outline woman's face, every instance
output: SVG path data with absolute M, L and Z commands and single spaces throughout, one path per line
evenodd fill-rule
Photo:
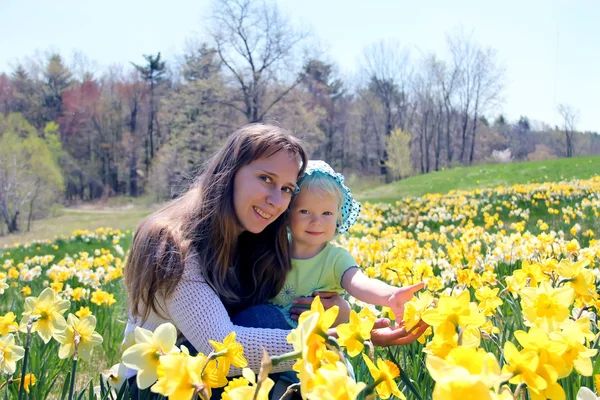
M 300 157 L 285 151 L 279 151 L 270 156 L 257 159 L 239 169 L 235 176 L 233 194 L 234 209 L 242 231 L 248 231 L 254 233 L 260 233 L 271 223 L 277 219 L 287 208 L 291 200 L 300 167 Z

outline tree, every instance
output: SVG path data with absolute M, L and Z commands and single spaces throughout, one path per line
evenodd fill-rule
M 222 103 L 244 114 L 248 122 L 258 122 L 263 120 L 270 110 L 298 85 L 304 77 L 295 50 L 308 37 L 305 33 L 294 29 L 275 3 L 271 3 L 246 0 L 214 0 L 211 19 L 213 23 L 209 33 L 222 63 L 231 76 L 236 92 L 229 101 Z
M 50 143 L 39 137 L 35 130 L 20 114 L 12 113 L 6 117 L 0 116 L 0 213 L 7 226 L 9 234 L 19 230 L 19 218 L 26 204 L 30 207 L 30 221 L 33 214 L 34 207 L 42 207 L 40 203 L 55 202 L 62 192 L 64 183 L 55 155 L 52 150 L 59 143 L 56 136 L 49 138 Z
M 566 152 L 566 157 L 573 157 L 574 142 L 574 135 L 576 131 L 576 125 L 579 118 L 578 112 L 570 106 L 565 104 L 558 104 L 558 111 L 561 116 L 563 120 L 563 131 L 565 136 Z
M 121 100 L 124 105 L 125 111 L 125 131 L 123 137 L 123 145 L 124 149 L 128 155 L 128 189 L 129 195 L 135 197 L 139 195 L 138 180 L 138 175 L 142 172 L 138 170 L 138 150 L 140 143 L 140 133 L 138 127 L 138 123 L 141 113 L 142 103 L 144 102 L 148 92 L 137 70 L 132 73 L 127 81 L 121 82 L 117 89 Z
M 155 100 L 155 90 L 162 80 L 166 71 L 166 62 L 161 60 L 161 55 L 160 52 L 155 56 L 149 55 L 143 55 L 146 61 L 146 65 L 142 65 L 132 64 L 140 73 L 142 77 L 146 82 L 149 88 L 149 106 L 148 129 L 145 144 L 145 155 L 146 175 L 149 172 L 150 164 L 156 150 L 155 145 L 159 144 L 154 142 L 154 126 L 156 122 L 156 118 L 158 113 L 156 108 L 158 103 Z M 160 136 L 159 131 L 157 136 Z
M 443 126 L 442 120 L 443 112 L 443 101 L 441 88 L 436 75 L 439 68 L 436 60 L 434 56 L 430 56 L 423 59 L 421 71 L 413 78 L 413 88 L 415 105 L 414 130 L 418 144 L 421 172 L 426 173 L 430 171 L 431 167 L 430 151 L 433 148 L 435 160 L 435 169 L 439 170 L 439 164 Z
M 448 37 L 448 42 L 455 64 L 460 66 L 458 87 L 459 109 L 461 121 L 461 134 L 460 161 L 473 163 L 477 128 L 480 115 L 489 107 L 495 104 L 498 100 L 504 84 L 504 70 L 498 66 L 496 61 L 497 51 L 491 48 L 483 48 L 468 37 L 467 38 L 462 31 L 453 37 Z M 470 152 L 467 148 L 470 127 Z
M 52 121 L 56 121 L 63 113 L 62 93 L 68 88 L 72 81 L 71 73 L 68 68 L 64 64 L 62 57 L 58 54 L 52 54 L 49 59 L 44 72 L 44 117 L 43 124 Z
M 342 80 L 334 76 L 334 66 L 319 60 L 314 59 L 309 61 L 305 67 L 305 77 L 303 85 L 311 96 L 310 110 L 319 115 L 323 114 L 318 123 L 319 128 L 324 134 L 324 143 L 316 152 L 335 168 L 341 168 L 343 163 L 343 155 L 346 137 L 345 132 L 345 118 L 350 100 L 346 93 Z M 337 141 L 339 153 L 335 152 L 334 146 Z M 341 136 L 338 140 L 334 140 L 337 136 Z M 341 162 L 336 163 L 337 159 Z
M 363 69 L 367 76 L 369 88 L 383 104 L 385 119 L 383 131 L 386 139 L 390 136 L 393 128 L 406 129 L 408 125 L 408 96 L 405 87 L 408 83 L 409 71 L 409 60 L 408 53 L 400 49 L 398 45 L 394 43 L 382 41 L 366 48 L 364 55 L 364 65 Z M 381 174 L 387 176 L 387 163 L 388 157 L 387 150 L 384 146 L 381 162 Z
M 410 134 L 399 129 L 396 129 L 391 132 L 391 135 L 386 138 L 386 148 L 388 152 L 389 158 L 386 162 L 391 174 L 396 180 L 408 176 L 412 173 L 412 169 L 410 155 L 410 148 L 411 136 Z
M 152 161 L 152 167 L 150 172 L 152 189 L 161 199 L 168 199 L 180 193 L 191 180 L 197 170 L 220 145 L 223 139 L 236 125 L 237 119 L 226 114 L 232 111 L 221 104 L 226 92 L 220 67 L 221 63 L 215 50 L 202 43 L 199 47 L 191 49 L 185 54 L 180 73 L 183 79 L 162 100 L 160 116 L 161 123 L 166 129 L 169 139 L 167 145 L 157 155 L 157 159 Z

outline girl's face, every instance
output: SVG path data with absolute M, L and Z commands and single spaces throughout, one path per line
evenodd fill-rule
M 287 208 L 291 200 L 300 168 L 300 159 L 297 155 L 291 154 L 286 151 L 279 151 L 270 156 L 257 159 L 237 171 L 234 179 L 233 200 L 235 213 L 240 225 L 240 232 L 247 231 L 254 233 L 260 233 L 271 223 L 277 219 Z
M 290 228 L 295 244 L 300 244 L 308 246 L 316 246 L 324 244 L 330 241 L 335 236 L 339 211 L 339 199 L 335 195 L 319 189 L 304 189 L 295 197 L 290 210 Z

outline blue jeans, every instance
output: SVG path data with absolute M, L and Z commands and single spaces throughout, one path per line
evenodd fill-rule
M 235 314 L 231 319 L 233 324 L 236 325 L 246 327 L 258 328 L 281 329 L 288 330 L 292 329 L 279 309 L 275 306 L 268 304 L 263 304 L 249 307 Z M 296 372 L 292 371 L 288 371 L 277 374 L 272 374 L 271 377 L 275 382 L 277 377 L 290 384 L 297 383 L 299 382 Z
M 288 330 L 292 329 L 279 309 L 275 306 L 268 304 L 262 304 L 260 305 L 252 306 L 241 311 L 234 315 L 231 319 L 234 325 L 246 327 L 259 328 L 281 329 Z

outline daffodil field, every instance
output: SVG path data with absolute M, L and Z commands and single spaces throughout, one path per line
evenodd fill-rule
M 266 399 L 274 384 L 267 372 L 280 362 L 294 360 L 300 382 L 290 388 L 308 399 L 397 398 L 420 399 L 598 399 L 596 379 L 599 375 L 597 314 L 600 273 L 600 176 L 587 180 L 500 187 L 400 199 L 394 204 L 364 204 L 359 222 L 335 244 L 348 248 L 368 275 L 401 286 L 426 281 L 426 287 L 405 308 L 403 320 L 394 322 L 409 331 L 422 320 L 430 326 L 418 342 L 404 346 L 381 348 L 370 345 L 370 333 L 377 315 L 395 320 L 389 309 L 370 306 L 354 301 L 349 323 L 340 325 L 336 340 L 325 333 L 335 319 L 337 309 L 324 310 L 318 299 L 302 317 L 299 326 L 287 337 L 295 351 L 284 355 L 266 354 L 260 374 L 244 368 L 239 378 L 226 380 L 230 367 L 245 368 L 246 361 L 234 333 L 225 338 L 215 338 L 213 353 L 190 355 L 185 347 L 176 345 L 176 329 L 170 324 L 161 325 L 154 333 L 138 328 L 122 345 L 126 314 L 122 274 L 132 233 L 102 229 L 95 232 L 74 232 L 71 238 L 16 246 L 0 250 L 0 398 L 128 398 L 130 394 L 122 376 L 125 367 L 137 370 L 144 396 L 154 393 L 174 399 L 207 398 L 219 388 L 225 387 L 222 399 Z

